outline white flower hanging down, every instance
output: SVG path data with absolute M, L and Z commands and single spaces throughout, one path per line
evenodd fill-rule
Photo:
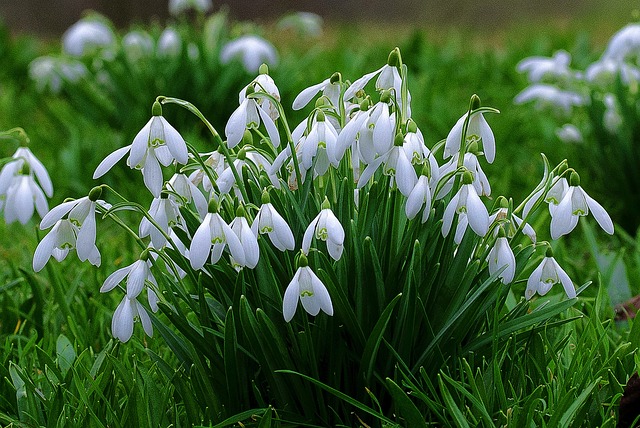
M 160 165 L 168 166 L 174 161 L 181 164 L 186 164 L 188 160 L 188 152 L 186 144 L 181 135 L 163 117 L 160 103 L 155 101 L 152 110 L 153 116 L 135 137 L 131 145 L 120 148 L 110 154 L 99 164 L 94 173 L 93 178 L 97 179 L 107 172 L 121 159 L 128 153 L 127 165 L 131 168 L 141 168 L 145 185 L 155 197 L 159 197 L 163 183 L 163 177 Z
M 223 64 L 227 64 L 234 59 L 239 59 L 242 63 L 246 71 L 250 73 L 258 71 L 261 64 L 265 63 L 269 65 L 276 65 L 278 60 L 277 55 L 277 51 L 273 45 L 261 37 L 254 35 L 245 35 L 228 42 L 223 46 L 220 52 L 220 59 Z
M 256 215 L 251 227 L 255 235 L 262 234 L 267 234 L 273 245 L 281 251 L 292 250 L 295 248 L 295 240 L 290 227 L 284 219 L 276 210 L 270 202 L 269 195 L 265 192 L 262 197 L 262 204 Z
M 467 171 L 463 174 L 462 181 L 462 185 L 446 207 L 443 218 L 442 231 L 442 236 L 447 236 L 453 223 L 454 214 L 465 214 L 469 224 L 474 232 L 481 237 L 486 235 L 489 225 L 489 217 L 487 209 L 479 197 L 473 185 L 473 177 L 471 172 Z
M 570 233 L 577 225 L 579 217 L 588 215 L 590 211 L 598 223 L 604 231 L 611 235 L 614 233 L 614 225 L 609 215 L 603 207 L 586 193 L 580 185 L 580 178 L 576 172 L 572 170 L 570 178 L 570 184 L 559 204 L 552 214 L 551 223 L 551 238 L 556 239 L 563 235 Z
M 283 299 L 283 315 L 286 322 L 291 321 L 297 309 L 298 300 L 302 303 L 304 309 L 311 315 L 316 316 L 321 310 L 332 317 L 333 313 L 333 308 L 330 296 L 325 286 L 308 265 L 308 262 L 303 250 L 298 262 L 298 268 L 292 280 L 287 287 Z
M 469 117 L 465 144 L 472 142 L 478 143 L 482 141 L 483 152 L 488 163 L 493 163 L 495 156 L 495 138 L 493 132 L 484 117 L 482 112 L 472 112 L 470 117 Z M 447 136 L 444 151 L 444 158 L 447 158 L 459 152 L 461 143 L 464 125 L 468 115 L 466 112 L 456 123 Z
M 238 270 L 244 266 L 254 269 L 259 261 L 259 248 L 257 240 L 257 236 L 249 225 L 245 216 L 244 208 L 241 206 L 237 211 L 236 216 L 229 226 L 238 238 L 243 250 L 245 258 L 244 263 L 240 263 L 234 259 L 231 264 Z
M 167 242 L 167 237 L 173 227 L 178 227 L 186 231 L 186 227 L 178 206 L 175 200 L 171 199 L 166 192 L 162 192 L 160 198 L 154 198 L 148 211 L 149 216 L 154 220 L 155 224 L 150 221 L 147 217 L 143 217 L 139 226 L 139 235 L 141 238 L 151 236 L 151 244 L 154 249 L 161 249 Z
M 494 245 L 490 251 L 488 257 L 488 264 L 489 274 L 493 275 L 500 271 L 500 269 L 504 269 L 498 276 L 501 280 L 503 284 L 510 284 L 513 280 L 515 275 L 516 263 L 515 257 L 503 228 L 499 227 L 499 235 Z
M 567 274 L 560 266 L 553 257 L 553 253 L 550 247 L 549 247 L 543 260 L 531 274 L 527 282 L 527 287 L 525 291 L 525 296 L 527 300 L 531 299 L 535 294 L 544 295 L 549 291 L 554 284 L 561 283 L 564 288 L 567 297 L 571 299 L 576 297 L 576 290 L 571 280 Z
M 320 213 L 311 222 L 307 228 L 303 237 L 302 246 L 303 253 L 308 254 L 312 240 L 314 236 L 318 239 L 326 242 L 328 252 L 335 261 L 339 260 L 342 254 L 344 247 L 345 232 L 342 226 L 330 208 L 329 200 L 325 198 Z

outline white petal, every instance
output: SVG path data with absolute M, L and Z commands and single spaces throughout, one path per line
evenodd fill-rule
M 571 280 L 567 274 L 557 262 L 553 260 L 556 270 L 558 276 L 568 298 L 571 299 L 576 298 L 576 291 L 574 286 Z
M 609 215 L 601 205 L 587 194 L 584 191 L 584 195 L 589 209 L 597 222 L 605 232 L 611 235 L 614 233 L 614 226 L 612 221 Z
M 358 91 L 364 88 L 371 79 L 376 75 L 381 72 L 383 68 L 377 70 L 370 73 L 366 74 L 360 78 L 355 80 L 349 87 L 345 92 L 344 97 L 344 101 L 348 101 L 355 96 Z
M 286 322 L 290 322 L 295 314 L 297 307 L 298 299 L 300 294 L 299 287 L 299 281 L 300 273 L 302 268 L 298 268 L 293 278 L 286 289 L 283 299 L 283 315 Z
M 550 230 L 552 239 L 557 239 L 561 236 L 567 234 L 572 231 L 575 226 L 574 217 L 577 218 L 572 212 L 572 195 L 574 191 L 575 187 L 570 187 L 554 211 L 551 220 Z
M 34 253 L 33 262 L 33 268 L 35 272 L 39 272 L 46 264 L 51 256 L 56 244 L 56 240 L 58 231 L 58 227 L 54 225 L 54 228 L 41 240 L 36 249 Z
M 483 151 L 486 159 L 488 163 L 493 163 L 495 156 L 495 138 L 493 133 L 486 120 L 480 112 L 478 118 L 480 130 L 480 135 L 482 139 Z
M 149 142 L 152 126 L 157 116 L 153 116 L 138 133 L 135 137 L 130 147 L 130 153 L 128 163 L 131 168 L 135 168 L 136 166 L 141 164 L 149 148 Z
M 322 82 L 307 88 L 302 91 L 294 100 L 292 107 L 293 110 L 299 110 L 306 106 L 316 94 L 330 83 L 330 79 L 326 79 Z
M 128 275 L 126 286 L 127 295 L 129 299 L 135 299 L 141 292 L 144 287 L 148 274 L 149 269 L 147 264 L 144 260 L 139 260 L 134 262 Z
M 134 265 L 134 264 L 121 268 L 115 271 L 110 275 L 106 279 L 100 289 L 101 293 L 109 292 L 119 284 L 129 273 Z
M 320 310 L 320 306 L 318 298 L 313 287 L 314 283 L 312 270 L 307 266 L 302 268 L 299 279 L 299 286 L 300 300 L 305 310 L 311 315 L 316 316 Z
M 233 257 L 241 266 L 246 266 L 246 259 L 244 250 L 242 245 L 239 239 L 230 227 L 225 222 L 221 222 L 222 228 L 226 242 Z
M 320 218 L 320 213 L 311 222 L 305 231 L 303 238 L 302 245 L 301 249 L 304 254 L 309 254 L 309 251 L 312 239 L 315 234 L 316 227 L 318 222 Z
M 267 131 L 269 137 L 273 146 L 278 147 L 280 144 L 280 137 L 276 126 L 274 122 L 268 114 L 262 108 L 258 107 L 258 111 Z
M 470 186 L 467 198 L 467 217 L 469 221 L 469 224 L 476 234 L 480 236 L 485 236 L 488 230 L 489 224 L 489 217 L 487 209 L 480 199 L 471 184 L 466 186 Z
M 133 301 L 136 307 L 136 312 L 139 317 L 142 324 L 144 330 L 147 336 L 152 337 L 153 335 L 153 330 L 151 320 L 145 308 L 136 300 Z
M 209 255 L 211 248 L 211 229 L 210 225 L 212 213 L 207 213 L 202 223 L 198 228 L 193 236 L 189 251 L 189 257 L 191 266 L 197 270 L 203 267 Z
M 13 209 L 19 222 L 23 225 L 27 223 L 32 216 L 34 211 L 34 197 L 31 186 L 29 184 L 30 177 L 26 176 L 22 176 L 17 189 L 15 192 L 15 198 L 13 202 Z
M 164 127 L 165 143 L 175 160 L 181 164 L 186 164 L 188 160 L 188 150 L 185 141 L 179 133 L 164 117 L 160 116 L 160 119 Z
M 106 157 L 98 166 L 95 171 L 93 175 L 93 179 L 96 179 L 100 177 L 110 170 L 116 163 L 124 157 L 129 150 L 130 150 L 131 146 L 125 146 L 113 152 Z
M 441 230 L 443 236 L 445 237 L 449 234 L 452 224 L 459 198 L 460 192 L 457 192 L 451 200 L 445 209 L 443 217 L 442 229 Z
M 76 250 L 80 261 L 85 261 L 90 257 L 95 247 L 96 233 L 95 204 L 91 202 L 90 210 L 77 235 Z
M 64 202 L 57 206 L 51 209 L 42 219 L 40 225 L 41 230 L 47 229 L 54 225 L 58 221 L 67 214 L 81 201 L 79 200 L 71 200 L 73 201 Z
M 362 173 L 359 179 L 357 184 L 357 188 L 361 188 L 366 185 L 369 180 L 373 175 L 380 165 L 388 158 L 388 154 L 374 159 L 371 163 L 369 163 Z
M 537 292 L 540 282 L 543 268 L 545 260 L 538 265 L 538 266 L 531 274 L 527 281 L 527 287 L 525 293 L 525 297 L 528 301 Z
M 43 164 L 38 160 L 28 148 L 26 148 L 27 152 L 27 158 L 28 162 L 34 173 L 37 178 L 40 185 L 48 197 L 51 197 L 53 193 L 53 188 L 51 180 L 47 171 Z
M 311 276 L 312 283 L 314 294 L 314 296 L 317 300 L 321 309 L 328 315 L 333 316 L 333 309 L 331 299 L 327 289 L 323 283 L 311 269 L 308 270 Z
M 131 338 L 133 331 L 133 326 L 134 322 L 131 301 L 125 296 L 114 312 L 112 320 L 112 334 L 122 342 L 126 342 Z
M 228 121 L 225 128 L 225 134 L 227 138 L 227 144 L 229 148 L 233 148 L 242 140 L 247 122 L 247 105 L 252 100 L 245 99 L 235 111 L 233 112 Z
M 398 155 L 395 178 L 398 188 L 403 195 L 408 197 L 416 184 L 418 179 L 414 168 L 404 151 L 400 149 Z
M 462 137 L 462 133 L 465 119 L 466 119 L 466 114 L 459 119 L 450 131 L 446 138 L 444 152 L 443 156 L 445 159 L 459 152 Z
M 142 172 L 143 176 L 143 180 L 146 186 L 154 197 L 159 198 L 161 191 L 163 183 L 163 178 L 162 171 L 160 165 L 154 155 L 153 156 L 150 152 L 146 159 Z

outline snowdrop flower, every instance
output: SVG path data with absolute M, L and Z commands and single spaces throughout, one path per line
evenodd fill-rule
M 213 6 L 211 0 L 169 0 L 169 11 L 171 15 L 176 16 L 186 12 L 192 9 L 200 13 L 205 13 L 209 11 Z
M 483 151 L 487 162 L 492 163 L 495 158 L 495 138 L 493 132 L 484 117 L 482 112 L 472 112 L 468 122 L 467 132 L 465 138 L 465 145 L 473 143 L 478 144 L 482 142 Z M 462 134 L 465 122 L 469 113 L 467 112 L 458 120 L 449 133 L 446 138 L 444 153 L 445 159 L 459 152 L 462 138 Z
M 491 187 L 488 179 L 481 166 L 475 153 L 477 145 L 471 142 L 469 151 L 464 155 L 463 166 L 473 174 L 473 184 L 478 195 L 490 196 L 491 192 Z M 456 153 L 450 160 L 438 169 L 438 177 L 442 177 L 456 170 L 458 166 L 459 153 Z M 451 190 L 453 186 L 455 177 L 451 176 L 442 186 L 435 199 L 440 199 L 447 195 Z
M 292 106 L 292 110 L 299 110 L 303 108 L 320 92 L 329 100 L 335 109 L 339 109 L 339 102 L 342 85 L 341 84 L 341 77 L 340 73 L 334 73 L 332 76 L 317 84 L 310 86 L 299 93 L 294 100 Z
M 215 176 L 219 177 L 228 166 L 223 153 L 218 150 L 210 153 L 208 157 L 205 159 L 204 163 Z M 209 176 L 202 168 L 198 168 L 191 173 L 188 178 L 195 186 L 201 184 L 205 192 L 211 192 L 213 188 L 213 184 Z M 201 154 L 202 158 L 208 154 Z
M 413 219 L 424 205 L 424 209 L 421 222 L 424 223 L 428 220 L 430 214 L 432 198 L 431 191 L 429 184 L 429 178 L 424 172 L 418 179 L 416 184 L 408 196 L 406 201 L 405 212 L 408 219 Z
M 160 36 L 157 43 L 157 52 L 159 57 L 165 58 L 170 57 L 175 58 L 180 56 L 182 48 L 182 40 L 179 34 L 175 29 L 171 27 L 166 27 L 163 31 Z
M 515 275 L 516 263 L 515 257 L 507 239 L 503 228 L 499 228 L 499 235 L 494 245 L 490 251 L 488 257 L 488 264 L 489 274 L 492 275 L 496 274 L 501 269 L 505 268 L 498 276 L 502 281 L 503 284 L 510 284 L 513 280 Z
M 617 133 L 621 126 L 622 126 L 623 120 L 620 114 L 618 104 L 616 99 L 613 94 L 605 94 L 603 101 L 606 108 L 603 117 L 603 122 L 606 129 L 613 134 Z
M 303 167 L 308 171 L 313 165 L 316 175 L 324 175 L 327 171 L 331 163 L 336 168 L 341 160 L 336 158 L 336 145 L 338 134 L 334 127 L 330 121 L 325 120 L 325 114 L 321 111 L 317 111 L 313 123 L 309 132 L 305 139 L 301 143 L 301 161 Z
M 185 165 L 188 160 L 188 152 L 185 141 L 175 128 L 170 125 L 162 115 L 162 109 L 160 103 L 156 101 L 153 106 L 153 116 L 135 137 L 132 144 L 118 149 L 110 154 L 99 164 L 94 173 L 93 178 L 97 179 L 107 172 L 121 159 L 128 153 L 127 165 L 131 168 L 140 168 L 142 172 L 145 185 L 156 198 L 160 196 L 163 183 L 162 171 L 159 165 L 168 166 L 174 161 Z
M 21 173 L 34 174 L 36 179 L 45 195 L 49 197 L 53 196 L 53 186 L 49 175 L 45 167 L 31 151 L 28 147 L 19 147 L 12 156 L 14 160 L 7 163 L 0 171 L 0 196 L 6 194 L 14 179 L 18 178 Z
M 551 248 L 549 247 L 543 260 L 531 274 L 527 281 L 527 287 L 525 292 L 525 296 L 528 301 L 537 293 L 542 296 L 548 292 L 554 284 L 561 283 L 564 288 L 567 297 L 571 299 L 576 297 L 576 293 L 575 288 L 571 280 L 564 270 L 559 265 L 554 258 Z
M 568 188 L 568 180 L 562 175 L 566 169 L 565 167 L 558 171 L 558 175 L 554 180 L 552 185 L 544 196 L 544 200 L 548 205 L 550 214 L 552 215 L 560 202 L 563 198 Z M 529 198 L 523 209 L 523 217 L 526 218 L 535 204 L 543 195 L 544 189 L 540 189 Z
M 295 240 L 290 227 L 284 219 L 276 210 L 270 202 L 268 193 L 264 192 L 262 198 L 262 204 L 257 213 L 251 227 L 254 235 L 263 234 L 267 234 L 273 245 L 281 251 L 292 250 L 295 248 Z
M 27 174 L 19 173 L 0 183 L 1 188 L 8 187 L 4 193 L 0 192 L 0 209 L 4 208 L 4 215 L 6 223 L 9 224 L 17 220 L 24 225 L 29 221 L 34 212 L 34 208 L 42 218 L 48 211 L 48 204 L 45 195 L 41 189 L 37 184 L 32 173 L 28 172 Z M 21 170 L 30 169 L 26 165 Z
M 472 183 L 473 179 L 472 175 L 468 170 L 463 174 L 462 185 L 446 207 L 443 218 L 442 231 L 442 236 L 447 236 L 451 228 L 455 214 L 466 214 L 468 222 L 474 232 L 481 237 L 487 234 L 489 223 L 489 216 L 486 208 L 480 199 Z
M 35 83 L 38 91 L 42 92 L 48 89 L 51 93 L 58 94 L 61 90 L 65 81 L 73 83 L 88 75 L 88 71 L 85 65 L 78 61 L 66 58 L 57 58 L 49 56 L 42 56 L 33 60 L 29 65 L 29 76 Z
M 550 105 L 559 108 L 568 114 L 573 106 L 581 106 L 586 104 L 587 100 L 582 96 L 576 93 L 568 91 L 564 91 L 552 85 L 542 84 L 535 84 L 526 88 L 517 95 L 514 99 L 514 104 L 523 104 L 530 101 L 537 101 L 536 108 L 540 108 L 546 105 Z
M 207 200 L 198 187 L 185 175 L 180 173 L 176 173 L 171 178 L 167 184 L 167 189 L 177 194 L 178 196 L 171 194 L 168 197 L 181 206 L 187 203 L 193 202 L 201 219 L 206 215 L 208 205 Z
M 308 265 L 307 259 L 304 253 L 300 255 L 299 266 L 292 280 L 287 287 L 283 299 L 283 315 L 286 322 L 290 322 L 294 315 L 297 309 L 298 301 L 301 301 L 304 309 L 311 315 L 316 316 L 321 310 L 332 317 L 333 313 L 333 308 L 330 296 L 325 286 Z
M 422 133 L 413 120 L 409 120 L 409 122 L 403 144 L 403 149 L 410 160 L 412 165 L 423 165 L 427 163 L 430 176 L 430 183 L 433 184 L 438 180 L 439 167 L 435 158 L 425 143 Z
M 414 188 L 418 179 L 415 170 L 407 156 L 406 152 L 403 148 L 403 137 L 401 133 L 396 136 L 396 142 L 389 151 L 373 160 L 363 171 L 358 181 L 357 187 L 362 188 L 369 180 L 380 166 L 383 165 L 383 173 L 393 177 L 398 188 L 403 195 L 408 196 Z
M 222 218 L 218 213 L 218 202 L 213 198 L 209 203 L 209 211 L 193 236 L 189 250 L 189 255 L 191 266 L 197 270 L 202 268 L 211 253 L 211 264 L 217 263 L 221 256 L 224 249 L 227 245 L 235 262 L 241 265 L 245 265 L 246 261 L 243 247 L 238 237 Z
M 146 216 L 142 218 L 139 228 L 139 236 L 142 238 L 149 236 L 151 237 L 151 246 L 155 249 L 161 249 L 167 242 L 167 236 L 172 228 L 177 226 L 185 230 L 184 220 L 181 215 L 177 204 L 173 199 L 169 198 L 167 193 L 163 192 L 160 198 L 154 198 L 148 211 L 149 216 L 155 221 L 154 225 Z
M 73 56 L 81 56 L 88 52 L 89 50 L 113 45 L 115 41 L 115 37 L 113 32 L 110 27 L 103 22 L 99 20 L 89 18 L 78 21 L 66 30 L 62 37 L 62 43 L 64 52 Z
M 243 264 L 236 262 L 238 266 L 235 268 L 238 270 L 243 266 L 253 269 L 257 265 L 259 258 L 259 248 L 257 240 L 257 235 L 249 225 L 245 216 L 244 208 L 240 206 L 237 211 L 236 216 L 229 226 L 238 238 L 242 247 L 245 257 L 245 261 Z M 234 264 L 235 260 L 231 262 Z
M 237 58 L 240 59 L 246 71 L 250 73 L 258 71 L 261 64 L 266 63 L 269 65 L 276 65 L 277 61 L 277 52 L 273 45 L 261 37 L 254 35 L 245 35 L 226 43 L 222 48 L 220 54 L 220 60 L 224 65 Z
M 551 222 L 551 236 L 554 240 L 572 231 L 577 224 L 579 217 L 588 215 L 590 211 L 598 223 L 604 231 L 611 235 L 614 233 L 614 227 L 611 218 L 602 206 L 585 192 L 580 185 L 580 180 L 577 173 L 573 171 L 570 178 L 570 184 L 565 194 L 552 215 Z
M 126 294 L 129 299 L 135 299 L 144 289 L 147 282 L 155 286 L 157 283 L 151 271 L 151 257 L 148 249 L 145 249 L 138 260 L 127 266 L 117 270 L 107 277 L 102 286 L 100 292 L 105 293 L 110 291 L 126 279 Z
M 581 133 L 579 129 L 575 125 L 571 124 L 566 124 L 556 130 L 556 135 L 562 142 L 567 143 L 579 143 L 583 142 L 583 138 Z
M 253 92 L 263 92 L 273 97 L 278 103 L 281 99 L 278 87 L 268 73 L 268 68 L 267 64 L 262 64 L 259 69 L 259 74 L 252 82 L 243 88 L 239 94 L 239 103 L 242 103 L 248 94 L 249 87 L 252 87 Z M 257 105 L 267 112 L 270 118 L 275 122 L 279 116 L 279 112 L 276 105 L 270 100 L 265 97 L 258 98 L 253 98 Z
M 44 230 L 53 226 L 52 230 L 42 239 L 35 251 L 33 262 L 33 269 L 37 272 L 41 270 L 52 256 L 59 261 L 63 260 L 71 249 L 75 248 L 80 261 L 87 261 L 96 266 L 100 266 L 101 256 L 96 245 L 96 228 L 95 211 L 98 204 L 106 208 L 109 205 L 99 199 L 102 191 L 100 187 L 95 187 L 86 197 L 62 203 L 49 211 L 42 219 L 39 229 Z
M 571 73 L 568 67 L 571 60 L 571 55 L 563 49 L 555 52 L 551 58 L 535 56 L 526 58 L 520 61 L 516 67 L 517 71 L 521 73 L 527 73 L 527 77 L 530 82 L 536 83 L 547 77 L 567 77 L 571 75 Z
M 345 233 L 343 228 L 339 221 L 331 210 L 329 202 L 326 197 L 320 212 L 311 222 L 307 228 L 303 237 L 302 248 L 303 253 L 308 254 L 312 240 L 314 236 L 318 239 L 326 242 L 329 255 L 336 261 L 340 259 L 344 248 L 344 243 Z
M 272 184 L 276 188 L 280 188 L 280 183 L 273 169 L 272 165 L 263 155 L 258 152 L 253 150 L 251 145 L 246 145 L 237 153 L 237 159 L 233 161 L 233 165 L 238 174 L 238 177 L 242 182 L 243 178 L 245 165 L 254 171 L 257 177 L 261 171 L 265 171 Z M 232 188 L 237 190 L 236 183 L 236 178 L 231 168 L 227 167 L 220 174 L 216 182 L 220 194 L 228 194 Z M 241 193 L 238 191 L 236 192 L 241 198 Z
M 139 319 L 147 336 L 152 337 L 153 331 L 151 320 L 145 308 L 138 302 L 136 298 L 131 299 L 125 295 L 113 314 L 111 327 L 113 336 L 123 342 L 127 342 L 131 337 L 133 333 L 134 322 Z
M 145 32 L 136 30 L 128 33 L 122 38 L 122 45 L 128 59 L 132 62 L 136 62 L 143 58 L 149 57 L 153 54 L 154 48 L 154 42 L 151 36 Z
M 637 54 L 640 50 L 640 24 L 636 23 L 632 23 L 619 30 L 610 40 L 602 56 L 605 59 L 621 62 L 625 60 L 630 55 Z
M 261 100 L 248 96 L 255 92 L 254 86 L 248 85 L 240 94 L 240 105 L 231 115 L 225 127 L 225 134 L 227 138 L 227 144 L 229 148 L 233 148 L 242 140 L 246 130 L 252 128 L 258 128 L 261 122 L 264 124 L 272 144 L 277 147 L 280 143 L 280 138 L 274 120 L 267 109 L 271 108 L 271 103 L 265 103 L 269 100 Z

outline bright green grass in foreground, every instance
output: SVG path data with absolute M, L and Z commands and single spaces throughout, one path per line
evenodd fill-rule
M 60 264 L 50 262 L 40 275 L 33 274 L 30 261 L 37 241 L 35 222 L 25 226 L 0 224 L 0 423 L 16 426 L 90 426 L 119 427 L 142 426 L 227 426 L 242 422 L 244 426 L 300 426 L 290 409 L 253 394 L 254 409 L 236 400 L 234 415 L 221 419 L 206 403 L 220 393 L 207 390 L 209 383 L 198 383 L 193 379 L 216 377 L 193 356 L 199 353 L 183 337 L 201 321 L 193 318 L 177 333 L 169 329 L 147 339 L 139 330 L 128 344 L 116 344 L 110 333 L 111 314 L 118 298 L 97 292 L 113 266 L 89 267 L 70 257 Z M 474 321 L 496 328 L 467 344 L 441 342 L 457 357 L 444 362 L 437 376 L 397 365 L 375 381 L 385 386 L 377 396 L 362 388 L 348 396 L 315 380 L 284 372 L 273 373 L 274 386 L 315 396 L 350 409 L 351 417 L 340 422 L 347 426 L 512 426 L 615 426 L 617 406 L 628 377 L 640 366 L 637 350 L 640 345 L 640 321 L 615 325 L 608 292 L 599 280 L 581 233 L 558 251 L 576 284 L 594 281 L 573 305 L 556 293 L 545 306 L 556 315 L 547 320 L 543 298 L 532 307 L 504 296 L 512 313 L 492 310 L 476 315 Z M 434 45 L 420 33 L 404 39 L 360 50 L 346 44 L 346 36 L 329 50 L 318 48 L 303 55 L 295 45 L 283 47 L 282 64 L 271 74 L 280 85 L 282 98 L 291 100 L 302 88 L 339 70 L 350 79 L 376 68 L 392 47 L 399 44 L 409 68 L 415 118 L 430 146 L 445 135 L 464 109 L 470 93 L 478 92 L 485 103 L 503 111 L 491 121 L 503 160 L 486 169 L 497 194 L 509 191 L 516 199 L 540 179 L 539 164 L 530 158 L 543 150 L 556 164 L 566 156 L 542 118 L 530 118 L 523 107 L 513 107 L 511 100 L 524 84 L 513 68 L 520 58 L 560 48 L 571 49 L 579 62 L 595 56 L 588 44 L 563 34 L 557 40 L 533 35 L 527 46 L 508 46 L 496 52 L 465 46 L 464 38 L 453 36 L 443 45 Z M 28 62 L 18 56 L 21 46 L 9 46 L 13 65 L 2 76 L 2 92 L 15 96 L 0 98 L 0 127 L 24 126 L 52 172 L 56 194 L 51 206 L 60 203 L 63 195 L 83 195 L 92 187 L 92 169 L 110 151 L 129 142 L 148 114 L 147 101 L 128 105 L 128 118 L 114 113 L 105 121 L 98 106 L 80 98 L 41 96 L 21 76 Z M 259 338 L 270 333 L 267 323 L 251 323 L 252 310 L 245 312 L 244 332 L 256 348 L 248 351 L 237 347 L 238 338 L 225 336 L 226 355 L 252 355 L 278 362 L 278 345 L 261 350 Z M 113 227 L 100 233 L 110 238 L 99 243 L 103 258 L 124 267 L 140 251 Z M 216 98 L 229 100 L 228 105 L 209 106 L 208 116 L 219 130 L 236 105 L 239 87 L 252 77 L 239 75 L 237 85 L 228 82 L 227 94 L 216 93 Z M 188 130 L 194 143 L 206 148 L 206 135 L 186 116 L 178 116 L 176 125 Z M 381 325 L 373 354 L 394 355 L 389 343 L 397 339 Z M 109 178 L 115 182 L 131 180 L 133 176 L 122 170 Z M 167 337 L 174 337 L 173 349 L 184 347 L 186 355 L 174 355 L 167 344 Z M 206 108 L 208 94 L 195 95 L 189 100 Z M 244 373 L 236 367 L 245 384 L 262 373 Z M 341 419 L 336 408 L 327 408 L 327 420 Z M 242 388 L 226 385 L 227 389 L 242 394 Z M 157 93 L 172 95 L 161 84 Z M 159 321 L 169 325 L 166 315 L 159 315 Z M 185 360 L 193 360 L 193 366 L 179 365 Z M 230 362 L 219 370 L 233 370 Z M 2 156 L 12 152 L 0 146 Z M 528 316 L 526 325 L 516 318 Z M 333 380 L 331 372 L 322 377 Z

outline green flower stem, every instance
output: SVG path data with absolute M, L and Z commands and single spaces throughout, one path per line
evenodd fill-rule
M 192 104 L 186 101 L 179 99 L 170 97 L 158 96 L 157 101 L 163 104 L 167 103 L 176 104 L 186 109 L 198 117 L 205 125 L 208 128 L 219 148 L 223 154 L 231 170 L 237 185 L 241 192 L 244 199 L 249 200 L 248 195 L 243 183 L 240 179 L 240 177 L 231 157 L 229 150 L 224 143 L 220 135 L 217 131 L 200 111 Z
M 21 146 L 26 146 L 30 143 L 30 139 L 24 129 L 20 127 L 16 127 L 8 130 L 0 132 L 0 139 L 15 140 L 19 142 Z

